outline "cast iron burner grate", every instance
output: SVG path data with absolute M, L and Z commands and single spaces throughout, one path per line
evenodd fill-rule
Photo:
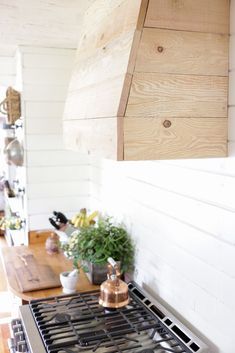
M 45 346 L 48 353 L 75 353 L 86 352 L 109 353 L 123 352 L 140 353 L 163 353 L 167 352 L 178 353 L 188 353 L 197 352 L 201 353 L 200 347 L 194 342 L 177 326 L 177 330 L 173 331 L 168 324 L 164 323 L 161 317 L 162 312 L 145 297 L 133 281 L 129 286 L 130 303 L 126 307 L 112 311 L 107 311 L 98 304 L 99 291 L 72 294 L 32 301 L 30 307 Z

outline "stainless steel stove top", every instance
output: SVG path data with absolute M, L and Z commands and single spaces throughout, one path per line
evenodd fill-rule
M 75 353 L 86 352 L 109 353 L 121 352 L 142 353 L 164 353 L 168 352 L 177 353 L 204 353 L 208 352 L 207 346 L 189 330 L 183 325 L 161 305 L 154 300 L 149 298 L 133 281 L 128 284 L 129 289 L 130 301 L 129 305 L 120 309 L 108 311 L 98 304 L 99 291 L 73 294 L 33 301 L 29 305 L 19 308 L 30 353 Z

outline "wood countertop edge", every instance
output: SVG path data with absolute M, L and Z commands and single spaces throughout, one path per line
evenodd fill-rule
M 1 256 L 6 277 L 8 288 L 14 295 L 18 297 L 24 301 L 28 302 L 32 300 L 45 298 L 48 297 L 62 295 L 64 294 L 61 286 L 47 289 L 44 289 L 25 292 L 21 292 L 19 289 L 14 272 L 13 266 L 8 266 L 6 262 L 6 254 L 4 254 L 4 250 L 9 253 L 14 247 L 6 248 L 1 249 Z M 28 245 L 27 249 L 31 251 L 35 255 L 36 259 L 39 253 L 46 256 L 43 257 L 42 262 L 49 265 L 53 268 L 54 261 L 60 261 L 60 269 L 57 268 L 55 272 L 59 275 L 60 272 L 66 271 L 72 269 L 72 261 L 67 259 L 62 253 L 51 255 L 47 254 L 45 255 L 45 247 L 44 243 L 37 243 L 37 244 Z M 97 285 L 92 285 L 89 281 L 86 275 L 82 269 L 80 269 L 78 283 L 76 288 L 77 292 L 82 292 L 95 290 L 100 287 Z

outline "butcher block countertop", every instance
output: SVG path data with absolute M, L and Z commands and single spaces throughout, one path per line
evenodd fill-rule
M 44 243 L 38 243 L 27 246 L 6 247 L 2 248 L 2 257 L 8 283 L 8 288 L 18 297 L 22 299 L 22 303 L 31 301 L 30 300 L 59 295 L 63 294 L 59 279 L 59 274 L 62 272 L 71 270 L 73 266 L 72 261 L 66 258 L 63 253 L 59 253 L 50 255 L 46 252 Z M 82 292 L 97 289 L 99 286 L 92 285 L 87 278 L 84 272 L 80 270 L 77 286 L 77 291 Z M 27 291 L 30 285 L 35 288 Z M 46 289 L 47 285 L 54 288 Z M 28 283 L 26 280 L 28 278 Z

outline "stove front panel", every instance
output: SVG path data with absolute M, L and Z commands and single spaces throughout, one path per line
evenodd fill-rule
M 19 312 L 22 323 L 24 333 L 27 346 L 27 353 L 47 353 L 47 351 L 44 345 L 40 334 L 38 330 L 38 328 L 32 315 L 31 309 L 30 309 L 29 305 L 24 305 L 19 308 Z

